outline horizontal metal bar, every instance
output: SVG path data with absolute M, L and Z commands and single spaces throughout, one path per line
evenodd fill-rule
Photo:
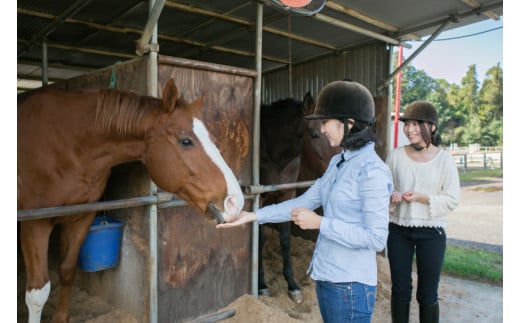
M 97 202 L 63 206 L 37 209 L 22 210 L 18 210 L 18 221 L 33 220 L 59 216 L 69 215 L 90 212 L 95 212 L 105 210 L 117 209 L 131 207 L 142 206 L 169 201 L 172 199 L 173 195 L 169 193 L 157 193 L 159 194 L 109 201 Z
M 181 199 L 175 198 L 173 194 L 165 192 L 159 192 L 153 195 L 108 201 L 97 202 L 36 209 L 18 210 L 17 219 L 19 221 L 34 220 L 46 218 L 70 215 L 83 213 L 142 206 L 157 204 L 159 208 L 167 208 L 183 206 L 189 206 L 187 202 Z M 274 185 L 264 185 L 251 186 L 243 188 L 245 192 L 244 199 L 252 199 L 257 194 L 268 192 L 298 188 L 308 187 L 312 185 L 315 181 L 300 182 Z
M 263 193 L 276 191 L 281 190 L 285 190 L 297 188 L 302 188 L 309 187 L 316 181 L 307 181 L 303 182 L 296 182 L 283 184 L 269 185 L 252 185 L 248 187 L 245 188 L 245 192 L 248 194 L 259 194 Z

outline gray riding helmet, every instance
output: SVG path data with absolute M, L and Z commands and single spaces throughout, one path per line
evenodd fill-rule
M 435 108 L 431 103 L 424 101 L 416 101 L 411 103 L 407 106 L 403 115 L 398 119 L 401 121 L 413 120 L 427 122 L 433 124 L 437 126 L 438 124 L 438 116 L 437 112 Z

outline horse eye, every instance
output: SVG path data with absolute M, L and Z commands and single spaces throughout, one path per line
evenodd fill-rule
M 311 138 L 316 139 L 317 139 L 321 136 L 316 132 L 312 132 L 311 134 Z
M 186 147 L 193 146 L 193 141 L 189 138 L 181 138 L 180 140 L 179 138 L 179 142 L 182 146 Z

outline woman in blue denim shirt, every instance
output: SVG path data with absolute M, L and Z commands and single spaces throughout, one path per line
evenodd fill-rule
M 342 146 L 343 152 L 333 157 L 326 171 L 303 195 L 281 203 L 267 206 L 252 212 L 243 211 L 238 219 L 232 223 L 218 224 L 218 228 L 232 227 L 257 220 L 260 224 L 292 221 L 303 229 L 319 229 L 319 234 L 312 259 L 307 273 L 316 283 L 316 292 L 321 314 L 324 322 L 370 322 L 375 302 L 377 279 L 377 268 L 376 253 L 385 248 L 388 232 L 389 197 L 393 189 L 392 179 L 389 169 L 374 150 L 375 136 L 370 129 L 375 123 L 375 110 L 373 98 L 369 90 L 357 82 L 336 81 L 325 86 L 318 96 L 314 114 L 306 117 L 310 119 L 322 119 L 321 132 L 327 136 L 331 146 Z M 322 206 L 324 217 L 312 211 Z

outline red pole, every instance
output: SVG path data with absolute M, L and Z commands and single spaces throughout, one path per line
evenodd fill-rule
M 394 137 L 393 144 L 394 142 L 393 148 L 396 148 L 398 145 L 398 125 L 400 113 L 401 85 L 401 71 L 397 74 L 396 83 L 396 90 L 394 108 Z M 399 45 L 398 58 L 398 64 L 397 62 L 398 68 L 402 63 L 402 59 L 403 47 Z

